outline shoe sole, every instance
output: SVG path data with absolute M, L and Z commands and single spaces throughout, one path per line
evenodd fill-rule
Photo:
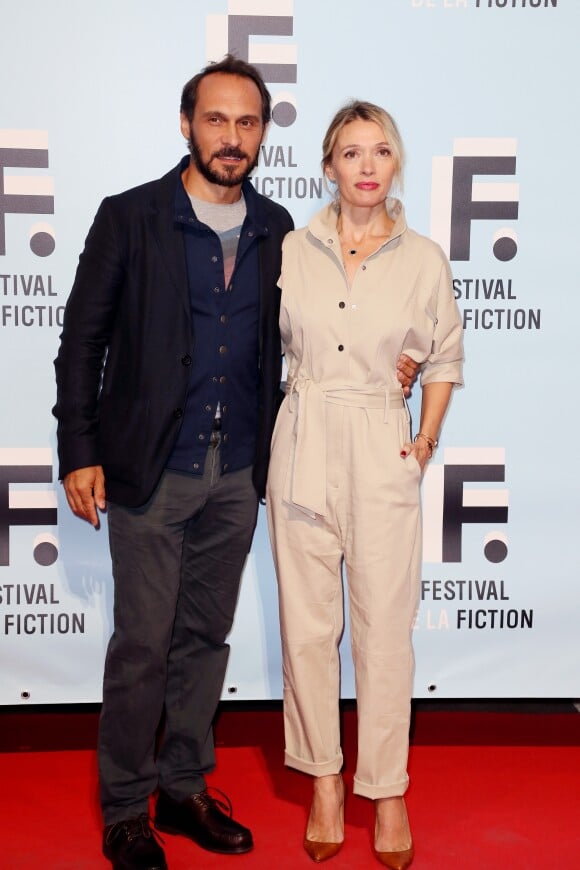
M 180 829 L 161 824 L 155 821 L 154 826 L 157 830 L 162 832 L 185 837 L 189 839 L 205 850 L 218 854 L 243 854 L 253 850 L 253 843 L 248 846 L 241 846 L 228 849 L 218 848 L 201 842 L 190 834 Z

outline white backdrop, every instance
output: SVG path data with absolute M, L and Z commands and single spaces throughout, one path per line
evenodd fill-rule
M 424 481 L 425 522 L 423 596 L 415 628 L 416 697 L 579 697 L 580 664 L 578 636 L 578 411 L 574 396 L 578 318 L 578 181 L 577 162 L 580 5 L 572 0 L 366 0 L 342 5 L 330 0 L 122 0 L 99 1 L 29 0 L 20 4 L 0 0 L 3 40 L 0 104 L 0 397 L 0 704 L 99 701 L 103 655 L 111 629 L 112 587 L 105 527 L 99 533 L 71 517 L 56 479 L 53 364 L 62 312 L 88 227 L 102 197 L 161 175 L 185 153 L 177 117 L 181 87 L 208 60 L 220 59 L 229 48 L 261 65 L 276 103 L 274 120 L 254 178 L 258 191 L 281 199 L 301 226 L 321 204 L 320 141 L 336 108 L 353 95 L 382 104 L 398 119 L 409 155 L 404 199 L 410 225 L 438 240 L 450 255 L 465 326 L 467 387 L 455 395 L 440 447 Z M 275 582 L 263 511 L 244 577 L 224 696 L 239 699 L 280 698 L 281 674 Z M 343 695 L 354 694 L 347 630 L 343 645 Z

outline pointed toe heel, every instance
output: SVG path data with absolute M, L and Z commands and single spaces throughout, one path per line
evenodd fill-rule
M 390 851 L 384 852 L 373 849 L 375 856 L 382 865 L 392 870 L 407 870 L 410 866 L 414 857 L 414 848 L 412 844 L 409 849 L 398 851 Z
M 312 860 L 318 863 L 331 859 L 342 849 L 343 842 L 322 842 L 311 840 L 305 837 L 303 845 L 306 852 Z

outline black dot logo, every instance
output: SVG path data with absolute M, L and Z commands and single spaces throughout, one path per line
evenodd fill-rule
M 493 252 L 496 259 L 502 262 L 508 262 L 515 258 L 518 250 L 516 234 L 510 228 L 503 228 L 494 234 L 493 241 Z
M 290 126 L 296 121 L 297 113 L 294 97 L 290 92 L 279 92 L 273 100 L 272 119 L 277 126 L 285 128 Z
M 48 567 L 56 562 L 58 555 L 58 541 L 54 536 L 50 535 L 41 536 L 35 538 L 33 550 L 33 555 L 34 559 L 39 566 Z
M 500 532 L 492 532 L 484 539 L 484 555 L 489 562 L 496 564 L 503 562 L 506 558 L 508 554 L 508 544 L 506 536 Z
M 29 245 L 32 252 L 39 257 L 48 257 L 55 251 L 55 237 L 53 227 L 47 223 L 36 223 L 30 229 L 30 238 Z
M 33 235 L 30 240 L 30 249 L 36 256 L 43 257 L 51 256 L 55 249 L 55 240 L 53 236 L 46 232 L 38 232 Z

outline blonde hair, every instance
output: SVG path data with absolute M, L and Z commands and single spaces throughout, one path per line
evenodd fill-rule
M 382 129 L 386 141 L 391 148 L 396 169 L 394 181 L 400 191 L 403 187 L 404 148 L 401 136 L 395 121 L 388 112 L 375 104 L 369 102 L 357 100 L 351 100 L 337 111 L 327 130 L 322 143 L 322 168 L 324 173 L 332 160 L 332 155 L 338 135 L 345 126 L 356 120 L 361 120 L 374 122 Z

